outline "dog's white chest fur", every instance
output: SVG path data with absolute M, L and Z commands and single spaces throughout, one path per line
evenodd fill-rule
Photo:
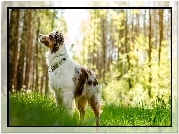
M 66 50 L 63 45 L 56 54 L 52 54 L 48 52 L 46 54 L 47 60 L 47 64 L 49 67 L 48 72 L 49 70 L 49 86 L 55 91 L 61 90 L 61 92 L 74 92 L 74 83 L 72 79 L 75 73 L 74 71 L 75 69 L 75 63 L 71 60 L 69 58 L 67 54 L 66 56 Z M 66 60 L 60 64 L 58 66 L 56 69 L 52 71 L 52 69 L 50 67 L 62 60 L 65 56 Z M 57 53 L 59 52 L 65 55 L 59 56 L 61 55 Z
M 72 79 L 74 75 L 74 68 L 71 64 L 71 67 L 68 66 L 69 64 L 68 60 L 67 62 L 62 65 L 52 72 L 49 73 L 49 75 L 50 83 L 49 83 L 51 88 L 56 91 L 58 90 L 62 90 L 63 93 L 63 91 L 67 92 L 68 91 L 73 92 L 74 86 L 74 81 L 73 83 Z M 67 77 L 64 77 L 65 76 Z

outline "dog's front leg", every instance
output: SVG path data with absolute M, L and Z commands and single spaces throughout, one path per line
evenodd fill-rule
M 69 114 L 72 115 L 72 113 L 73 113 L 75 109 L 74 98 L 74 94 L 70 92 L 66 92 L 64 93 L 63 94 L 63 103 Z
M 54 92 L 54 96 L 56 104 L 57 107 L 61 107 L 62 105 L 62 98 L 61 94 L 57 93 L 59 92 Z

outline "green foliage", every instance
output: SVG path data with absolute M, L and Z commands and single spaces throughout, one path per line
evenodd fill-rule
M 120 104 L 121 100 L 125 101 L 127 100 L 124 100 L 124 96 L 126 96 L 129 91 L 128 92 L 129 87 L 128 86 L 128 82 L 124 80 L 119 81 L 115 80 L 114 80 L 109 83 L 108 84 L 108 85 L 103 87 L 103 90 L 102 95 L 103 99 L 106 104 Z
M 101 115 L 100 121 L 102 126 L 169 126 L 171 125 L 171 121 L 170 117 L 171 117 L 170 109 L 166 108 L 164 103 L 162 106 L 158 106 L 153 109 L 145 109 L 141 107 L 134 107 L 136 108 L 130 107 L 121 106 L 111 105 L 106 105 L 103 109 L 104 112 Z
M 42 95 L 34 92 L 32 93 L 25 94 L 21 93 L 10 94 L 9 97 L 9 125 L 12 126 L 74 126 L 78 125 L 78 116 L 75 116 L 73 117 L 67 114 L 67 111 L 63 108 L 61 108 L 57 109 L 54 101 L 50 98 L 44 95 Z
M 106 102 L 111 103 L 120 104 L 120 103 L 124 104 L 137 105 L 141 102 L 142 102 L 150 107 L 152 103 L 154 103 L 158 98 L 162 99 L 167 105 L 171 95 L 171 91 L 170 86 L 171 85 L 170 78 L 170 61 L 168 58 L 168 49 L 166 46 L 162 46 L 161 58 L 160 63 L 162 63 L 162 67 L 158 65 L 158 48 L 156 47 L 152 47 L 151 60 L 149 64 L 149 59 L 147 51 L 149 49 L 146 47 L 148 42 L 147 41 L 148 39 L 144 36 L 140 34 L 140 35 L 135 37 L 134 43 L 135 45 L 133 49 L 127 53 L 129 57 L 129 62 L 131 67 L 130 70 L 126 70 L 124 75 L 121 76 L 122 69 L 120 65 L 121 63 L 124 64 L 123 67 L 128 67 L 127 57 L 126 54 L 122 54 L 120 52 L 120 57 L 125 62 L 113 62 L 110 67 L 110 71 L 106 75 L 109 81 L 106 86 L 103 87 L 103 98 Z M 129 89 L 129 79 L 132 85 L 132 88 Z M 151 81 L 150 83 L 150 79 L 151 77 Z
M 78 115 L 69 116 L 64 108 L 57 108 L 52 98 L 38 93 L 33 92 L 31 93 L 27 93 L 25 94 L 21 93 L 9 94 L 9 125 L 12 126 L 94 126 L 95 121 L 93 112 L 89 106 L 86 107 L 86 112 L 84 122 L 81 124 L 79 124 L 78 119 Z M 121 105 L 117 106 L 113 104 L 105 105 L 102 108 L 103 112 L 101 114 L 100 118 L 100 122 L 101 126 L 171 126 L 171 119 L 170 121 L 171 114 L 170 107 L 164 103 L 160 103 L 156 102 L 152 109 L 144 109 L 145 106 L 141 107 L 140 106 L 136 107 L 128 106 Z

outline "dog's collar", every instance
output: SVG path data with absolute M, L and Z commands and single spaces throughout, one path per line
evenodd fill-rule
M 52 72 L 57 68 L 58 68 L 59 65 L 61 65 L 66 62 L 67 58 L 63 58 L 60 62 L 56 63 L 54 66 L 50 66 L 50 67 L 52 71 Z

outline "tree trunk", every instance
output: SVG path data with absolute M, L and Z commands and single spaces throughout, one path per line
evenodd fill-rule
M 20 90 L 22 87 L 24 83 L 23 84 L 24 80 L 23 82 L 24 77 L 23 79 L 24 73 L 24 68 L 25 64 L 24 66 L 25 53 L 26 49 L 25 51 L 25 47 L 27 44 L 26 45 L 27 41 L 27 33 L 26 35 L 27 31 L 27 26 L 29 22 L 29 19 L 27 14 L 27 10 L 24 11 L 23 24 L 23 30 L 21 36 L 20 47 L 19 58 L 18 63 L 17 78 L 17 90 Z
M 146 17 L 146 8 L 144 11 L 144 29 L 143 34 L 146 35 L 146 21 L 145 23 Z
M 163 9 L 160 9 L 159 12 L 159 28 L 160 32 L 159 45 L 159 51 L 158 58 L 159 56 L 158 64 L 159 68 L 160 67 L 161 53 L 161 49 L 163 37 Z
M 126 47 L 124 48 L 126 48 L 127 58 L 128 66 L 128 70 L 132 69 L 131 68 L 130 60 L 129 55 L 130 49 L 130 45 L 128 45 L 128 35 L 127 37 L 128 33 L 128 29 L 127 31 L 128 27 L 128 23 L 127 25 L 128 21 L 128 17 L 127 19 L 128 13 L 126 10 L 126 16 L 125 29 L 125 43 Z M 128 78 L 129 87 L 129 91 L 132 87 L 131 80 L 132 79 Z M 131 37 L 130 36 L 130 38 L 131 38 Z
M 41 83 L 40 81 L 40 88 L 39 92 L 42 93 L 43 93 L 44 86 L 44 82 L 45 78 L 44 80 L 45 76 L 45 72 L 44 74 L 45 71 L 43 71 L 43 74 L 41 78 L 40 79 Z
M 137 14 L 137 34 L 135 35 L 139 35 L 140 33 L 140 16 L 141 15 Z
M 10 49 L 9 54 L 9 80 L 10 78 L 9 86 L 9 90 L 12 91 L 12 87 L 15 92 L 17 89 L 17 69 L 18 61 L 17 63 L 18 59 L 18 45 L 19 31 L 18 33 L 19 28 L 19 24 L 20 10 L 18 9 L 11 9 L 10 22 L 10 27 L 9 44 L 9 51 Z
M 98 71 L 97 79 L 101 78 L 100 75 L 100 69 L 101 71 L 99 61 L 100 56 L 99 51 L 100 51 L 99 46 L 97 46 L 96 55 L 97 53 L 96 62 L 96 67 Z M 100 25 L 98 21 L 97 26 L 97 30 L 96 34 L 97 36 L 96 39 L 99 40 L 99 38 L 97 38 L 100 34 L 99 31 L 101 30 L 99 29 Z M 96 17 L 99 18 L 100 17 L 99 14 L 99 10 L 95 11 L 97 12 Z M 99 44 L 98 43 L 98 45 L 99 45 Z
M 85 36 L 83 39 L 83 43 L 82 46 L 83 44 L 82 50 L 83 48 L 82 52 L 83 51 L 82 53 L 84 53 L 81 55 L 85 56 L 86 55 L 85 52 L 85 38 L 86 40 Z M 83 58 L 83 60 L 82 64 L 84 65 L 85 64 L 85 60 L 84 59 L 86 58 Z
M 49 84 L 48 86 L 49 80 L 48 73 L 48 69 L 46 69 L 45 78 L 45 94 L 48 94 L 49 92 Z M 46 66 L 45 65 L 45 67 L 46 67 Z
M 105 22 L 105 18 L 102 18 L 102 61 L 101 59 L 102 64 L 101 62 L 102 66 L 101 65 L 102 68 L 100 69 L 104 70 L 102 72 L 102 79 L 105 80 L 105 71 L 106 57 L 106 42 L 105 29 L 106 31 Z
M 96 59 L 95 55 L 96 51 L 95 52 L 96 45 L 95 41 L 96 39 L 96 35 L 95 37 L 96 33 L 95 34 L 96 26 L 96 22 L 95 24 L 96 18 L 96 12 L 97 12 L 95 8 L 94 12 L 94 16 L 93 20 L 94 26 L 94 30 L 93 35 L 94 33 L 93 37 L 94 35 L 93 46 L 93 61 L 92 59 L 93 63 L 93 68 L 92 68 L 94 71 L 95 67 L 95 59 Z
M 157 32 L 158 26 L 157 13 L 158 9 L 154 9 L 154 14 L 155 18 L 154 16 L 155 21 L 154 19 L 155 23 L 155 29 L 156 29 L 154 37 L 156 38 L 155 43 L 156 47 L 158 43 L 159 34 L 158 36 L 158 30 Z
M 29 78 L 30 70 L 31 62 L 30 64 L 31 60 L 31 53 L 32 43 L 31 38 L 32 40 L 31 33 L 31 23 L 29 22 L 27 26 L 27 35 L 26 33 L 27 39 L 26 54 L 26 63 L 25 78 L 25 83 L 26 89 L 29 89 Z M 32 18 L 32 10 L 31 9 L 27 9 L 28 19 L 31 20 Z
M 37 18 L 38 22 L 36 34 L 36 45 L 35 43 L 36 50 L 35 55 L 36 59 L 35 62 L 36 60 L 35 65 L 35 71 L 36 69 L 35 76 L 36 74 L 35 81 L 35 91 L 38 92 L 39 84 L 38 80 L 39 82 L 39 71 L 38 67 L 39 57 L 39 46 L 37 45 L 39 45 L 38 41 L 39 43 L 38 39 L 39 35 L 40 23 L 40 18 L 39 17 Z
M 32 27 L 31 29 L 29 41 L 30 47 L 29 46 L 30 51 L 29 58 L 29 77 L 28 86 L 30 90 L 33 90 L 33 61 L 34 63 L 33 58 L 33 52 L 34 54 L 33 49 L 33 40 L 34 36 L 33 38 L 34 33 Z
M 55 13 L 55 9 L 53 9 L 52 18 L 52 19 L 51 31 L 53 31 L 54 27 L 54 23 Z
M 149 48 L 148 52 L 149 62 L 149 67 L 151 70 L 151 53 L 152 47 L 151 40 L 152 34 L 151 21 L 151 12 L 150 14 L 151 10 L 149 8 L 149 29 L 148 27 L 149 35 Z M 149 72 L 149 82 L 150 84 L 152 79 L 151 78 L 151 72 Z M 149 86 L 149 92 L 148 93 L 150 98 L 151 96 L 151 86 Z

